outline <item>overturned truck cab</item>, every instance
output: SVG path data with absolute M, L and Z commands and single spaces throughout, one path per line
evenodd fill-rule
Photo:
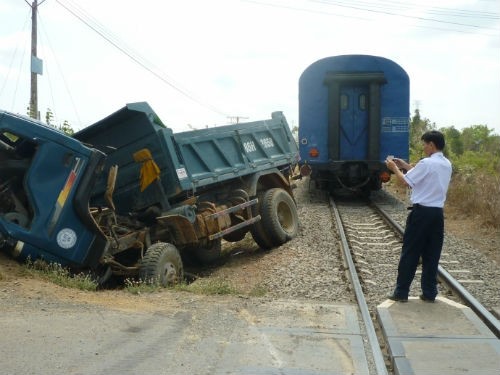
M 91 267 L 97 267 L 101 255 L 107 247 L 107 240 L 92 217 L 88 205 L 96 179 L 103 169 L 105 155 L 100 151 L 86 147 L 80 142 L 54 129 L 26 117 L 0 111 L 0 247 L 8 249 L 15 257 L 41 259 L 75 267 L 83 265 Z
M 249 231 L 261 248 L 268 249 L 280 245 L 292 238 L 298 232 L 298 218 L 292 190 L 293 171 L 298 159 L 298 150 L 282 112 L 276 112 L 267 120 L 175 133 L 165 126 L 147 103 L 132 103 L 70 137 L 30 119 L 1 111 L 0 124 L 0 247 L 9 249 L 15 256 L 38 258 L 79 269 L 92 269 L 100 283 L 104 283 L 113 275 L 138 278 L 166 286 L 183 278 L 183 257 L 204 263 L 213 262 L 221 256 L 221 240 L 234 242 L 243 239 Z

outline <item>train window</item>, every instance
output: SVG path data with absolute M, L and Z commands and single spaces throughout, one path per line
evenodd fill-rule
M 366 99 L 366 95 L 364 94 L 360 94 L 359 97 L 359 109 L 363 111 L 365 111 L 367 106 Z
M 348 109 L 348 102 L 349 104 L 348 96 L 346 94 L 342 94 L 340 98 L 340 104 L 341 110 L 344 110 Z

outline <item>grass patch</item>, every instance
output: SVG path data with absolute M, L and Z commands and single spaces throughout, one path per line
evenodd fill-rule
M 126 279 L 124 282 L 125 290 L 130 293 L 138 295 L 148 293 L 152 293 L 164 289 L 164 288 L 159 285 L 159 283 L 150 282 L 146 282 L 142 280 Z
M 168 287 L 168 289 L 187 292 L 204 295 L 220 295 L 241 294 L 237 289 L 233 287 L 231 283 L 225 280 L 218 278 L 214 279 L 199 279 L 192 283 L 182 282 Z M 165 289 L 157 283 L 153 282 L 146 282 L 142 280 L 125 279 L 125 290 L 130 293 L 139 295 L 143 294 L 156 292 Z
M 265 296 L 268 292 L 268 290 L 265 286 L 261 285 L 257 285 L 252 288 L 253 289 L 249 292 L 249 296 L 254 297 L 261 297 Z
M 59 264 L 55 263 L 48 263 L 42 260 L 31 261 L 29 258 L 26 263 L 26 268 L 27 274 L 36 275 L 44 279 L 53 283 L 64 287 L 88 291 L 95 291 L 98 286 L 97 282 L 88 274 L 83 273 L 75 274 L 68 269 L 63 267 Z

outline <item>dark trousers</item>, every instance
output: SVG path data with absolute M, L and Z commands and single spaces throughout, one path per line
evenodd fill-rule
M 404 233 L 402 251 L 398 267 L 397 285 L 393 295 L 404 298 L 408 297 L 410 287 L 415 275 L 418 264 L 419 258 L 422 257 L 422 266 L 421 287 L 423 295 L 428 298 L 434 299 L 438 293 L 437 286 L 437 276 L 438 266 L 442 248 L 444 235 L 444 223 L 443 208 L 429 207 L 415 205 L 407 218 L 406 228 Z

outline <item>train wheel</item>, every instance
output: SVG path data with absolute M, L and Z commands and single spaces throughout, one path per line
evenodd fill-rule
M 299 222 L 296 206 L 291 196 L 284 190 L 280 188 L 275 188 L 267 191 L 264 197 L 261 208 L 262 223 L 273 245 L 278 246 L 286 242 L 295 236 L 298 232 Z
M 264 227 L 263 221 L 262 219 L 263 215 L 262 211 L 265 194 L 258 194 L 258 203 L 254 206 L 253 211 L 254 216 L 261 215 L 261 220 L 253 224 L 251 228 L 251 234 L 254 240 L 259 246 L 261 248 L 267 250 L 273 247 L 273 243 Z
M 183 264 L 179 253 L 176 247 L 172 244 L 159 242 L 154 244 L 148 248 L 141 262 L 139 274 L 141 280 L 149 284 L 157 284 L 166 287 L 181 282 L 183 278 Z
M 193 250 L 193 254 L 198 262 L 205 264 L 210 264 L 215 262 L 220 259 L 221 255 L 221 249 L 222 247 L 221 242 L 221 238 L 216 240 L 212 241 L 209 247 L 201 248 L 197 248 Z

